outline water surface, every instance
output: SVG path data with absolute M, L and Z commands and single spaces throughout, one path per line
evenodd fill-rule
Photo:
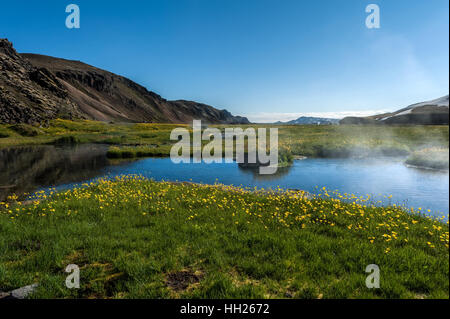
M 0 201 L 13 192 L 20 194 L 50 187 L 66 189 L 100 177 L 112 177 L 126 174 L 136 174 L 157 180 L 176 181 L 188 181 L 211 184 L 218 182 L 225 184 L 245 187 L 302 189 L 311 192 L 316 192 L 324 186 L 331 190 L 338 190 L 342 193 L 352 193 L 358 196 L 370 195 L 386 204 L 393 203 L 416 208 L 420 207 L 425 211 L 429 209 L 433 215 L 447 215 L 449 210 L 449 172 L 418 169 L 405 166 L 402 159 L 383 158 L 379 159 L 308 159 L 295 161 L 293 166 L 279 170 L 276 175 L 259 175 L 257 170 L 239 167 L 238 163 L 190 164 L 173 164 L 169 158 L 150 158 L 127 162 L 110 161 L 106 157 L 107 146 L 86 144 L 73 147 L 40 146 L 22 147 L 0 150 Z M 386 197 L 392 194 L 392 200 Z

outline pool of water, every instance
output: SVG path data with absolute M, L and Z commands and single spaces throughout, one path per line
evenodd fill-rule
M 423 211 L 431 210 L 431 214 L 436 216 L 447 215 L 449 211 L 449 171 L 424 170 L 405 166 L 402 159 L 383 158 L 377 159 L 312 159 L 296 160 L 292 167 L 281 169 L 275 175 L 259 175 L 257 170 L 239 167 L 238 163 L 188 164 L 175 164 L 168 158 L 150 158 L 127 162 L 110 161 L 105 157 L 107 146 L 100 145 L 81 145 L 76 147 L 40 147 L 16 148 L 0 151 L 0 197 L 12 192 L 21 193 L 52 187 L 59 189 L 66 189 L 97 178 L 133 174 L 140 175 L 157 180 L 176 181 L 188 181 L 211 184 L 217 182 L 230 185 L 249 187 L 302 189 L 311 192 L 316 192 L 322 187 L 342 193 L 350 193 L 360 196 L 371 195 L 375 201 L 379 200 L 386 204 L 392 203 L 417 208 L 421 207 Z

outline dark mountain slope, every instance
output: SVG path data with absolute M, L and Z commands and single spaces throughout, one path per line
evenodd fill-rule
M 395 112 L 376 115 L 368 117 L 364 117 L 360 118 L 356 117 L 349 117 L 345 118 L 340 121 L 341 124 L 408 124 L 431 125 L 449 125 L 449 96 L 447 95 L 434 100 L 413 104 L 407 107 L 401 109 Z
M 23 122 L 25 123 L 40 122 L 48 118 L 62 117 L 75 118 L 83 118 L 83 114 L 80 111 L 77 105 L 72 102 L 67 91 L 57 79 L 49 70 L 37 68 L 18 54 L 13 48 L 10 42 L 0 39 L 0 122 L 13 123 Z
M 310 117 L 302 116 L 297 119 L 293 120 L 283 123 L 284 124 L 288 124 L 309 125 L 327 125 L 336 124 L 340 121 L 338 119 L 326 118 L 314 117 Z
M 73 61 L 36 54 L 17 54 L 9 41 L 0 39 L 0 122 L 14 123 L 21 122 L 38 122 L 44 119 L 59 117 L 70 118 L 83 118 L 104 121 L 135 122 L 184 123 L 190 122 L 194 119 L 200 119 L 207 123 L 249 123 L 246 118 L 233 116 L 225 110 L 219 110 L 211 106 L 191 101 L 169 101 L 126 78 L 94 67 L 78 61 Z

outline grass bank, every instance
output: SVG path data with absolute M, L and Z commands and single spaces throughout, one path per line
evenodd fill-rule
M 321 194 L 311 197 L 302 192 L 251 190 L 219 185 L 155 182 L 139 177 L 122 177 L 109 181 L 105 180 L 75 189 L 46 195 L 40 192 L 32 204 L 17 203 L 14 198 L 0 206 L 0 290 L 8 290 L 39 282 L 35 298 L 317 298 L 449 298 L 449 224 L 422 216 L 419 212 L 405 212 L 401 207 L 373 207 L 370 199 L 332 193 L 324 189 Z M 76 263 L 81 269 L 81 289 L 66 289 L 64 267 Z M 381 272 L 381 289 L 367 289 L 365 267 L 370 264 L 378 264 Z
M 47 125 L 41 127 L 24 124 L 14 125 L 10 125 L 0 124 L 0 148 L 19 145 L 46 144 L 64 144 L 87 143 L 98 143 L 132 147 L 137 146 L 148 146 L 158 148 L 165 148 L 173 143 L 169 139 L 171 130 L 174 128 L 187 125 L 177 124 L 118 124 L 84 120 L 76 121 L 58 119 L 50 121 Z
M 279 139 L 283 145 L 288 145 L 293 155 L 301 155 L 311 157 L 357 157 L 380 156 L 405 156 L 417 150 L 428 147 L 435 147 L 448 148 L 448 142 L 449 126 L 385 126 L 363 125 L 332 125 L 328 126 L 306 125 L 308 126 L 298 125 L 294 126 L 290 126 L 281 126 L 279 132 Z
M 248 127 L 279 127 L 279 144 L 294 156 L 327 157 L 374 156 L 372 155 L 393 156 L 399 155 L 405 156 L 415 151 L 425 148 L 435 147 L 448 149 L 449 142 L 449 126 L 386 126 L 332 125 L 328 126 L 308 125 L 239 125 L 244 129 Z M 114 157 L 121 157 L 123 152 L 126 156 L 139 156 L 168 155 L 173 141 L 170 141 L 170 132 L 177 127 L 189 127 L 181 124 L 119 124 L 90 121 L 72 121 L 59 119 L 50 121 L 47 126 L 39 127 L 24 124 L 16 125 L 10 125 L 0 124 L 0 148 L 17 145 L 57 143 L 103 143 L 118 146 L 110 150 Z M 217 128 L 234 127 L 231 125 L 212 125 Z
M 442 170 L 449 170 L 449 150 L 441 148 L 427 148 L 415 152 L 409 156 L 405 163 L 411 165 L 419 167 L 435 169 Z

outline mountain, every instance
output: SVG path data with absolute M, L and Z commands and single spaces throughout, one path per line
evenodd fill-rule
M 76 104 L 71 101 L 68 93 L 57 79 L 49 70 L 37 68 L 18 54 L 7 40 L 0 39 L 0 122 L 12 123 L 23 122 L 39 122 L 47 118 L 54 118 L 58 116 L 72 118 L 83 118 L 83 114 Z
M 169 101 L 140 85 L 126 78 L 81 62 L 68 60 L 35 54 L 18 54 L 9 41 L 5 39 L 0 39 L 0 122 L 9 123 L 28 123 L 39 122 L 55 118 L 80 119 L 89 119 L 103 121 L 134 122 L 183 123 L 192 122 L 193 118 L 212 124 L 242 124 L 249 123 L 247 118 L 233 115 L 225 110 L 220 110 L 205 104 L 183 100 Z
M 395 112 L 376 115 L 373 116 L 360 118 L 356 117 L 347 117 L 341 120 L 339 124 L 408 124 L 431 125 L 449 125 L 449 95 L 447 95 L 437 99 L 429 101 L 417 103 L 401 109 Z
M 310 117 L 302 116 L 295 120 L 293 120 L 286 122 L 278 122 L 275 124 L 281 124 L 300 125 L 326 125 L 337 124 L 339 123 L 339 119 L 325 118 L 314 117 Z

